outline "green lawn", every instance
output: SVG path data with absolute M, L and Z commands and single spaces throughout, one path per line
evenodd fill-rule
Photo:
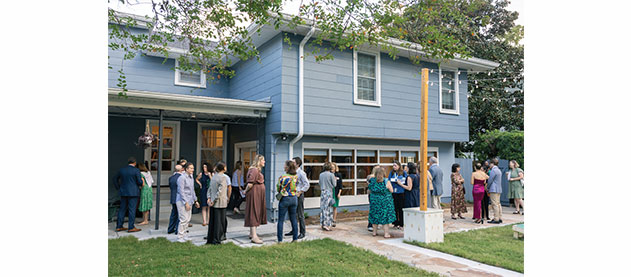
M 190 243 L 177 243 L 161 238 L 139 241 L 134 237 L 131 236 L 109 240 L 108 267 L 110 276 L 178 276 L 187 275 L 238 276 L 347 276 L 379 275 L 400 276 L 438 276 L 438 274 L 426 272 L 396 261 L 392 261 L 366 250 L 333 240 L 326 239 L 251 248 L 242 248 L 233 244 L 195 246 Z
M 433 243 L 427 244 L 419 242 L 413 242 L 405 241 L 406 243 L 447 253 L 491 265 L 500 267 L 519 272 L 524 272 L 524 239 L 513 239 L 512 225 L 508 226 L 496 227 L 474 230 L 465 232 L 449 233 L 445 235 L 443 243 Z

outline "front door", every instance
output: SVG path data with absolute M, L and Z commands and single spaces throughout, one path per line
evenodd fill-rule
M 174 169 L 179 152 L 179 122 L 163 121 L 162 148 L 163 153 L 162 160 L 161 186 L 168 186 L 168 179 L 171 175 Z M 157 183 L 158 157 L 158 141 L 155 139 L 151 146 L 145 150 L 145 161 L 149 163 L 152 176 Z M 159 133 L 159 125 L 158 121 L 150 120 L 149 122 L 151 133 L 158 137 Z

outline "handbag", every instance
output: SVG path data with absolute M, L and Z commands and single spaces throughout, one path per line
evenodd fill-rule
M 279 191 L 275 196 L 278 201 L 282 201 L 280 200 L 284 197 L 283 196 Z

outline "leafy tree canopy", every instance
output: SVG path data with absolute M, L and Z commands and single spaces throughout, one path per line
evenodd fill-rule
M 406 11 L 409 16 L 417 19 L 407 21 L 403 24 L 411 28 L 415 26 L 421 26 L 429 30 L 431 26 L 442 27 L 446 26 L 450 27 L 446 34 L 463 43 L 463 50 L 473 56 L 498 62 L 500 66 L 491 72 L 469 72 L 468 77 L 469 127 L 470 143 L 459 143 L 456 148 L 457 152 L 470 152 L 481 135 L 492 130 L 523 130 L 524 93 L 523 86 L 523 65 L 524 49 L 520 42 L 524 32 L 523 26 L 515 25 L 514 21 L 519 17 L 517 12 L 506 10 L 509 0 L 459 0 L 451 2 L 443 2 L 439 7 L 441 11 L 439 15 L 428 20 L 421 14 L 414 15 L 419 8 L 413 7 Z M 460 16 L 454 16 L 451 12 L 455 9 L 461 11 L 467 20 L 459 23 Z M 410 34 L 405 39 L 418 39 Z M 419 37 L 428 37 L 422 32 Z
M 124 51 L 123 62 L 133 58 L 140 53 L 157 52 L 168 58 L 168 46 L 176 42 L 186 44 L 188 51 L 177 58 L 179 62 L 178 69 L 185 71 L 207 70 L 207 80 L 211 83 L 218 78 L 231 78 L 235 73 L 231 66 L 235 59 L 246 60 L 253 57 L 259 58 L 259 53 L 252 39 L 253 33 L 247 29 L 247 23 L 269 24 L 278 29 L 284 25 L 294 29 L 297 25 L 314 26 L 318 29 L 311 42 L 311 54 L 319 61 L 333 58 L 332 51 L 337 50 L 341 51 L 364 45 L 375 45 L 387 50 L 392 58 L 396 57 L 397 49 L 388 43 L 395 39 L 405 39 L 416 44 L 403 43 L 408 47 L 420 48 L 424 53 L 410 59 L 417 64 L 422 57 L 443 60 L 457 56 L 467 58 L 472 53 L 467 42 L 470 38 L 457 32 L 479 23 L 472 22 L 492 22 L 495 10 L 485 6 L 485 10 L 481 12 L 475 9 L 463 10 L 459 9 L 464 3 L 459 0 L 413 0 L 407 1 L 385 0 L 354 0 L 342 1 L 336 0 L 302 1 L 298 15 L 288 15 L 281 12 L 284 4 L 291 1 L 275 0 L 203 0 L 197 1 L 175 0 L 145 0 L 152 6 L 152 16 L 146 16 L 143 23 L 135 17 L 118 13 L 109 8 L 109 49 Z M 122 89 L 121 96 L 127 91 L 124 71 L 121 65 L 118 87 Z M 134 31 L 140 24 L 146 24 L 150 33 Z M 139 1 L 120 0 L 125 5 L 136 5 Z M 497 26 L 492 26 L 487 32 L 496 32 Z M 449 22 L 444 22 L 444 18 L 449 18 Z M 475 36 L 487 36 L 481 33 Z

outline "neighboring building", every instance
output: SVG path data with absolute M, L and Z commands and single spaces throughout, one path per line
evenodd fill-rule
M 174 71 L 175 59 L 169 59 L 163 64 L 163 57 L 140 55 L 124 64 L 129 91 L 126 98 L 117 96 L 116 81 L 122 52 L 109 50 L 110 64 L 113 68 L 109 70 L 109 155 L 110 201 L 117 197 L 111 180 L 117 169 L 124 165 L 129 155 L 150 163 L 156 180 L 157 160 L 157 146 L 144 150 L 133 144 L 149 124 L 153 133 L 157 134 L 158 111 L 163 110 L 164 121 L 163 134 L 164 138 L 162 190 L 168 192 L 168 178 L 173 170 L 174 162 L 181 156 L 195 163 L 197 173 L 203 162 L 226 161 L 230 173 L 237 159 L 248 165 L 255 153 L 264 153 L 267 163 L 264 171 L 269 212 L 273 219 L 272 179 L 281 175 L 284 161 L 289 158 L 289 143 L 298 133 L 298 46 L 309 29 L 301 26 L 293 30 L 276 30 L 270 26 L 251 26 L 251 30 L 261 27 L 261 35 L 253 37 L 262 57 L 260 63 L 253 59 L 238 62 L 232 67 L 237 75 L 230 80 L 222 79 L 213 84 L 204 84 L 204 73 L 189 75 Z M 429 61 L 417 66 L 407 60 L 408 50 L 402 48 L 399 59 L 393 61 L 387 54 L 372 50 L 333 52 L 335 60 L 316 63 L 311 55 L 304 60 L 304 136 L 293 146 L 293 156 L 303 157 L 305 170 L 312 183 L 305 200 L 306 210 L 318 208 L 320 191 L 317 182 L 324 160 L 337 162 L 344 177 L 344 187 L 340 205 L 349 210 L 366 208 L 368 203 L 366 177 L 377 163 L 390 168 L 393 160 L 405 162 L 418 160 L 420 129 L 420 67 L 432 68 L 430 75 L 428 123 L 428 154 L 438 158 L 446 177 L 454 160 L 454 142 L 468 141 L 467 70 L 491 70 L 499 64 L 479 59 L 453 59 L 439 66 Z M 448 176 L 443 183 L 443 201 L 449 201 L 451 185 Z M 285 33 L 291 38 L 292 46 L 283 41 Z M 186 50 L 172 47 L 174 53 Z M 137 32 L 149 32 L 138 27 Z

